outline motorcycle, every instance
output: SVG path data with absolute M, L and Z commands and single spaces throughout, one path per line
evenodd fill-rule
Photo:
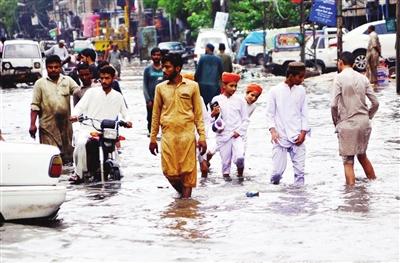
M 84 125 L 91 126 L 97 131 L 95 132 L 91 132 L 86 146 L 87 152 L 88 160 L 88 173 L 83 175 L 84 182 L 88 184 L 91 180 L 104 182 L 108 180 L 121 180 L 121 175 L 118 160 L 118 152 L 116 149 L 117 142 L 126 139 L 124 137 L 119 135 L 119 126 L 127 127 L 127 123 L 121 120 L 110 120 L 108 119 L 100 120 L 80 115 L 77 120 Z M 96 124 L 100 124 L 100 129 Z

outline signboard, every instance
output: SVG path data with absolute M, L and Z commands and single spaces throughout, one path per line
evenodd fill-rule
M 229 15 L 228 13 L 221 12 L 217 12 L 216 15 L 214 23 L 214 29 L 221 30 L 225 30 Z
M 393 18 L 389 18 L 385 21 L 387 32 L 390 33 L 396 33 L 396 20 Z
M 314 0 L 313 3 L 310 14 L 309 19 L 311 21 L 320 24 L 330 26 L 336 26 L 336 7 L 335 0 Z

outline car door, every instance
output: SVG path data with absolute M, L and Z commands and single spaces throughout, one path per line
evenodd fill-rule
M 395 43 L 396 39 L 396 35 L 397 34 L 388 32 L 386 26 L 385 22 L 382 22 L 382 23 L 375 25 L 375 30 L 378 35 L 381 46 L 381 52 L 382 57 L 386 58 L 391 57 L 396 57 Z

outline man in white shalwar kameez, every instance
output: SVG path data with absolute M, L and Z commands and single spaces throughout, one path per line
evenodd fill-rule
M 128 129 L 133 125 L 129 120 L 127 108 L 122 95 L 118 92 L 112 89 L 111 85 L 115 75 L 115 69 L 110 66 L 106 66 L 100 69 L 100 81 L 103 88 L 95 87 L 87 90 L 84 95 L 72 111 L 70 119 L 72 121 L 77 121 L 79 115 L 83 114 L 88 117 L 100 120 L 109 119 L 116 120 L 120 114 L 124 120 L 128 123 Z M 82 182 L 83 173 L 88 171 L 87 164 L 86 144 L 91 133 L 89 132 L 96 131 L 93 127 L 81 124 L 80 127 L 74 131 L 74 144 L 75 142 L 74 156 L 75 174 L 70 180 L 76 183 Z
M 305 88 L 301 85 L 304 80 L 305 72 L 305 67 L 303 63 L 299 62 L 291 62 L 288 67 L 285 81 L 272 88 L 269 93 L 267 108 L 267 114 L 268 128 L 270 132 L 273 145 L 272 154 L 272 159 L 273 167 L 270 182 L 278 185 L 287 166 L 287 153 L 289 153 L 293 164 L 294 174 L 294 183 L 300 185 L 304 184 L 304 173 L 306 152 L 304 142 L 306 134 L 310 131 L 308 124 L 307 107 L 307 102 Z
M 241 79 L 238 74 L 224 72 L 222 76 L 223 88 L 223 93 L 213 98 L 211 104 L 218 102 L 218 106 L 213 108 L 212 117 L 219 113 L 224 123 L 224 129 L 216 132 L 216 139 L 217 149 L 220 153 L 222 165 L 222 172 L 225 180 L 230 181 L 231 179 L 230 175 L 231 163 L 232 161 L 237 167 L 238 173 L 238 177 L 241 181 L 243 178 L 244 164 L 244 137 L 248 123 L 248 114 L 245 101 L 240 97 L 234 94 L 236 92 L 237 82 Z

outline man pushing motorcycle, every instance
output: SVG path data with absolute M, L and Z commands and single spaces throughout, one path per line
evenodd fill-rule
M 128 116 L 128 111 L 122 95 L 118 92 L 112 89 L 111 85 L 115 75 L 115 69 L 111 66 L 105 66 L 100 69 L 100 81 L 103 88 L 97 87 L 88 90 L 81 99 L 72 111 L 70 119 L 71 122 L 75 122 L 79 120 L 79 115 L 84 115 L 90 118 L 98 120 L 116 120 L 120 114 L 126 122 L 125 128 L 131 128 L 132 124 Z M 90 154 L 87 150 L 87 144 L 91 132 L 96 131 L 94 128 L 81 124 L 74 129 L 74 137 L 73 141 L 75 145 L 73 157 L 74 157 L 74 175 L 69 179 L 74 185 L 83 182 L 83 176 L 84 172 L 88 172 L 88 158 Z

